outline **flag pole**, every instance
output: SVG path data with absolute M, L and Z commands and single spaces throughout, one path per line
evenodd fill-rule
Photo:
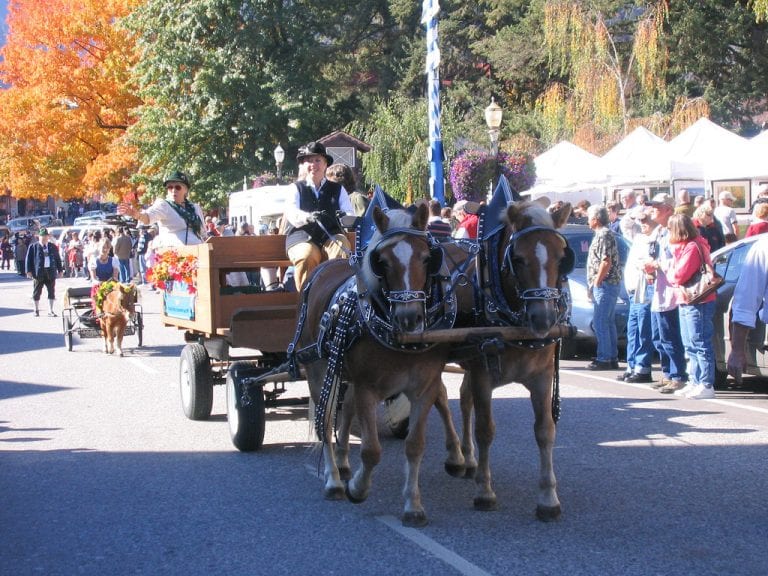
M 430 146 L 428 152 L 428 158 L 430 166 L 430 178 L 429 182 L 430 196 L 445 206 L 443 166 L 444 155 L 440 124 L 439 75 L 440 53 L 438 43 L 438 26 L 437 15 L 439 11 L 439 0 L 423 0 L 422 22 L 426 27 L 427 56 L 426 63 L 428 102 L 429 136 Z

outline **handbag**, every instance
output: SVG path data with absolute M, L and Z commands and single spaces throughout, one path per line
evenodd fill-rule
M 703 252 L 698 242 L 694 241 L 699 252 L 701 263 L 700 270 L 686 283 L 681 287 L 681 291 L 684 303 L 688 305 L 695 305 L 703 302 L 724 283 L 724 279 L 713 269 L 711 265 L 706 263 Z

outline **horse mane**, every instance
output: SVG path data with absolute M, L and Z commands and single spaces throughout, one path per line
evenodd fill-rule
M 366 248 L 364 257 L 362 262 L 360 274 L 366 286 L 373 290 L 379 289 L 380 285 L 380 279 L 373 273 L 370 260 L 372 248 L 378 245 L 382 238 L 383 232 L 376 226 L 375 230 Z M 388 222 L 385 231 L 395 228 L 413 228 L 413 214 L 404 209 L 386 210 L 385 215 Z M 382 241 L 379 247 L 385 247 L 396 240 L 393 237 Z
M 512 226 L 515 232 L 533 226 L 542 226 L 551 228 L 555 228 L 554 220 L 548 210 L 539 203 L 534 201 L 525 201 L 510 204 L 507 208 L 505 215 L 505 221 Z

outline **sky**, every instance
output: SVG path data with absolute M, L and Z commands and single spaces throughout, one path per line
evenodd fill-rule
M 6 21 L 7 15 L 7 6 L 8 0 L 0 0 L 0 46 L 3 46 L 5 43 L 5 38 L 7 31 L 7 25 Z

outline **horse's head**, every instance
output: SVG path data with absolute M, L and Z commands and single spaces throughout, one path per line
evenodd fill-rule
M 405 210 L 391 210 L 386 213 L 377 206 L 372 213 L 376 229 L 370 241 L 363 263 L 362 273 L 368 288 L 380 292 L 389 307 L 389 316 L 394 329 L 403 332 L 416 332 L 424 329 L 426 316 L 426 301 L 433 275 L 438 273 L 442 265 L 442 251 L 439 246 L 432 245 L 426 232 L 428 217 L 428 207 L 422 203 L 413 214 Z
M 138 298 L 138 292 L 136 286 L 132 283 L 128 284 L 120 284 L 120 287 L 122 295 L 122 306 L 125 311 L 132 316 L 135 314 L 135 308 Z
M 567 203 L 550 213 L 537 202 L 519 202 L 508 205 L 506 213 L 508 240 L 500 245 L 501 254 L 503 291 L 511 307 L 524 312 L 525 325 L 538 337 L 544 337 L 560 318 L 559 302 L 563 277 L 573 269 L 574 255 L 567 242 L 557 229 L 565 223 L 571 211 L 571 205 Z
M 103 309 L 106 313 L 114 315 L 124 315 L 127 321 L 131 315 L 135 315 L 135 305 L 137 301 L 137 290 L 134 284 L 128 284 L 116 283 L 105 299 Z

